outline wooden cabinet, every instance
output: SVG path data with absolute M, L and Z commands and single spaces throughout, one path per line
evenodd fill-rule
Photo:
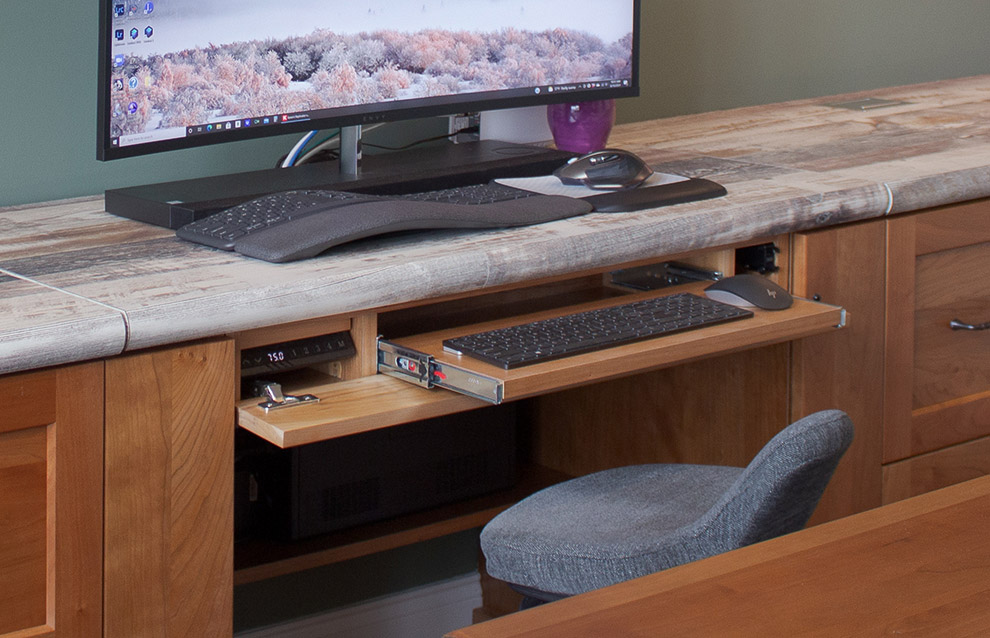
M 990 330 L 976 329 L 990 320 L 990 200 L 982 200 L 892 219 L 888 223 L 888 273 L 886 338 L 884 448 L 884 501 L 889 502 L 990 473 L 990 353 Z M 952 329 L 953 320 L 970 325 L 973 329 Z
M 6 402 L 0 421 L 0 638 L 107 638 L 231 636 L 233 527 L 234 354 L 231 341 L 220 340 L 128 355 L 111 360 L 1 377 L 0 392 Z
M 837 408 L 849 413 L 855 428 L 854 441 L 842 460 L 812 519 L 813 523 L 839 518 L 881 505 L 880 459 L 883 440 L 883 397 L 885 254 L 885 222 L 876 221 L 799 234 L 794 237 L 793 293 L 844 307 L 849 314 L 846 328 L 834 334 L 811 337 L 795 342 L 792 349 L 793 365 L 790 421 L 822 409 Z
M 499 383 L 501 400 L 518 402 L 520 479 L 517 488 L 436 509 L 277 547 L 262 540 L 238 543 L 235 582 L 244 583 L 371 553 L 482 525 L 498 512 L 535 489 L 571 476 L 623 464 L 667 461 L 745 465 L 773 435 L 787 424 L 791 340 L 819 334 L 827 342 L 843 323 L 843 308 L 801 299 L 781 312 L 756 310 L 753 318 L 505 371 L 443 352 L 444 337 L 677 292 L 702 294 L 706 283 L 694 282 L 663 290 L 637 292 L 615 286 L 607 273 L 585 273 L 576 278 L 382 311 L 376 317 L 377 330 L 358 331 L 356 359 L 376 360 L 376 343 L 359 335 L 383 334 L 389 341 L 411 351 L 431 354 L 431 361 L 466 369 Z M 266 412 L 255 397 L 238 402 L 238 425 L 280 447 L 291 447 L 397 425 L 424 418 L 479 408 L 484 401 L 442 389 L 428 390 L 390 376 L 375 374 L 373 365 L 356 372 L 340 369 L 337 380 L 311 371 L 295 371 L 279 380 L 287 393 L 315 395 L 321 402 Z M 346 317 L 243 333 L 234 337 L 240 349 L 347 328 Z M 734 266 L 734 249 L 726 249 L 728 269 Z
M 0 393 L 5 403 L 0 419 L 0 637 L 93 638 L 101 635 L 102 557 L 103 366 L 102 362 L 0 377 Z
M 176 638 L 223 637 L 232 635 L 233 558 L 234 350 L 231 340 L 215 340 L 120 356 L 106 362 L 106 425 L 105 564 L 104 568 L 105 638 Z

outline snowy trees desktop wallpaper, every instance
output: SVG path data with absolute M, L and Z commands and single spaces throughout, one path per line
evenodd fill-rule
M 117 104 L 112 124 L 116 136 L 225 120 L 301 112 L 371 103 L 631 77 L 631 21 L 627 2 L 568 0 L 465 0 L 333 2 L 308 0 L 273 2 L 252 0 L 231 5 L 189 0 L 161 0 L 131 23 L 154 25 L 154 34 L 125 49 L 114 49 L 117 59 L 114 76 Z M 318 25 L 303 33 L 299 23 Z

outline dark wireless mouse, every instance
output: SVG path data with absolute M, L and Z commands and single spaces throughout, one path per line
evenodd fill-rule
M 640 158 L 631 152 L 615 149 L 598 150 L 574 159 L 553 172 L 563 183 L 570 185 L 582 185 L 590 188 L 604 190 L 618 190 L 636 187 L 653 175 L 653 170 Z
M 792 306 L 793 297 L 784 289 L 767 278 L 753 274 L 741 274 L 719 280 L 705 289 L 706 296 L 714 300 L 742 307 L 756 307 L 767 310 L 782 310 Z

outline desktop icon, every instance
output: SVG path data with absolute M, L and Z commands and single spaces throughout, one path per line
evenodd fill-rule
M 144 35 L 149 38 L 152 37 L 153 33 L 154 33 L 153 29 L 149 24 L 144 30 Z
M 127 108 L 128 112 L 128 113 L 132 115 L 136 113 L 138 109 L 138 104 L 133 101 L 128 104 Z
M 123 29 L 116 29 L 115 32 L 115 39 L 118 41 L 123 41 L 125 37 L 125 33 Z
M 134 90 L 138 88 L 139 84 L 138 78 L 134 76 L 131 76 L 128 80 L 128 87 L 132 90 Z
M 113 64 L 115 68 L 119 68 L 125 66 L 125 55 L 119 54 L 114 56 L 114 62 Z
M 154 3 L 150 1 L 149 1 L 145 3 L 144 8 L 144 12 L 146 15 L 150 15 L 154 10 Z
M 115 17 L 124 17 L 126 13 L 126 5 L 123 3 L 114 3 L 114 13 Z
M 140 33 L 138 29 L 133 27 L 130 31 L 130 35 L 131 39 L 137 39 Z
M 128 8 L 128 17 L 132 17 L 138 14 L 138 6 L 135 4 L 131 4 Z
M 115 91 L 124 91 L 124 82 L 122 78 L 118 78 L 113 80 L 112 86 Z

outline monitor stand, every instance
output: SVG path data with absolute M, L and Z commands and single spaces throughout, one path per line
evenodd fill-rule
M 274 192 L 298 189 L 329 189 L 390 194 L 421 191 L 485 182 L 500 177 L 520 177 L 546 175 L 575 155 L 553 149 L 488 140 L 463 144 L 449 144 L 421 149 L 360 157 L 360 151 L 343 152 L 344 165 L 340 171 L 338 162 L 318 162 L 283 169 L 279 168 L 107 190 L 105 194 L 106 212 L 134 220 L 174 229 L 195 220 L 250 199 Z
M 173 229 L 248 200 L 274 192 L 304 189 L 325 189 L 394 194 L 432 190 L 486 182 L 497 178 L 547 176 L 575 154 L 544 147 L 523 145 L 492 140 L 439 146 L 361 157 L 360 126 L 341 129 L 341 162 L 303 164 L 289 168 L 279 168 L 107 190 L 105 194 L 105 211 L 122 217 Z M 612 210 L 620 210 L 624 199 L 629 199 L 627 210 L 649 208 L 725 195 L 724 187 L 707 180 L 692 179 L 678 184 L 605 194 L 589 198 L 590 203 L 599 197 L 604 211 L 606 202 Z

